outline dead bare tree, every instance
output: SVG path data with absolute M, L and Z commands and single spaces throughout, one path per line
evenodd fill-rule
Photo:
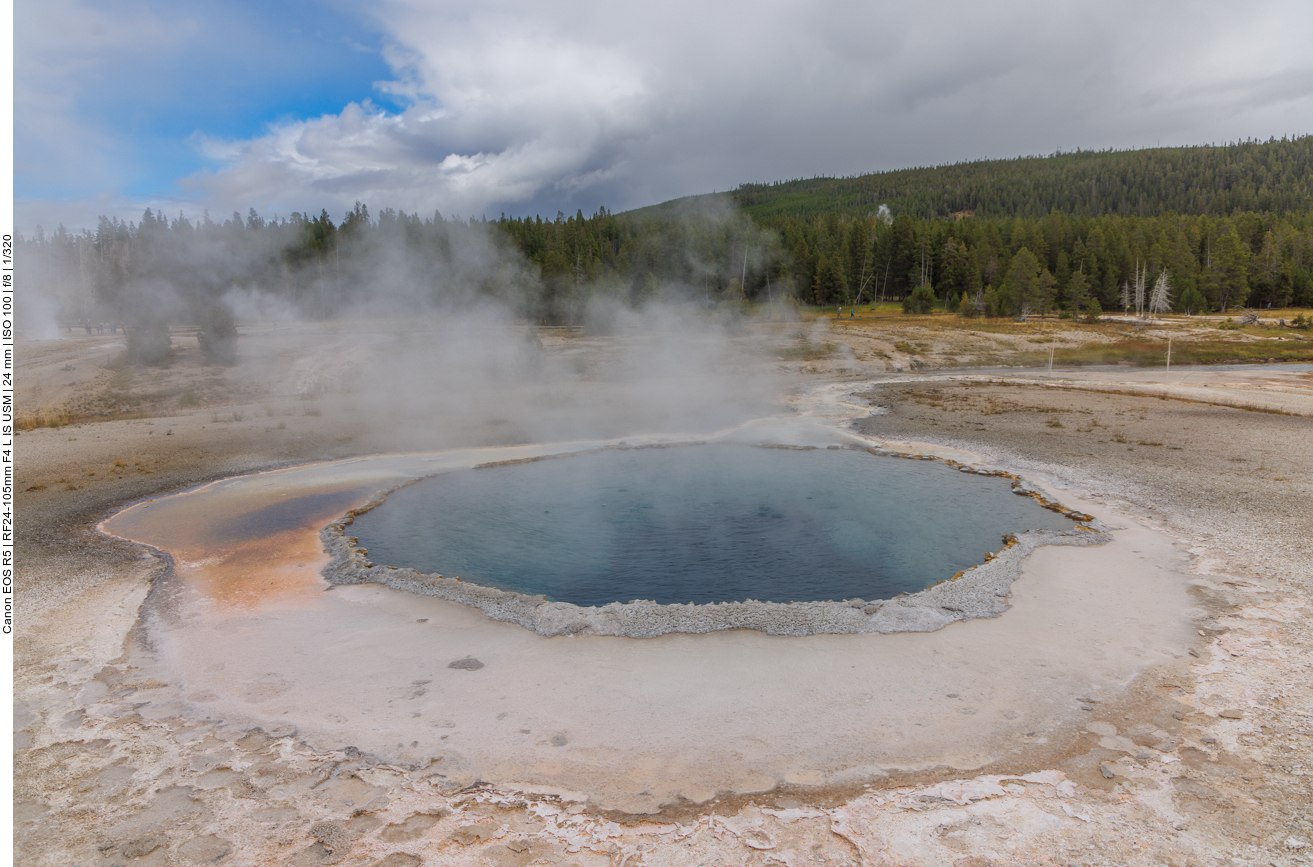
M 1167 272 L 1163 270 L 1155 283 L 1149 302 L 1150 314 L 1155 317 L 1171 309 L 1171 286 Z

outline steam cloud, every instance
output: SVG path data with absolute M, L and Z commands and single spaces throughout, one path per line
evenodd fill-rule
M 103 221 L 97 234 L 43 236 L 25 241 L 24 277 L 38 303 L 21 310 L 30 336 L 49 337 L 54 330 L 108 323 L 129 329 L 126 345 L 151 328 L 198 324 L 201 348 L 220 339 L 233 321 L 255 339 L 238 339 L 232 329 L 233 356 L 207 352 L 208 362 L 236 364 L 226 376 L 258 384 L 265 394 L 302 398 L 328 421 L 386 434 L 386 448 L 436 448 L 491 441 L 505 443 L 713 431 L 768 411 L 780 386 L 760 357 L 772 342 L 745 325 L 742 301 L 724 300 L 724 287 L 780 255 L 774 238 L 727 211 L 701 214 L 725 241 L 719 257 L 691 248 L 664 251 L 688 279 L 658 283 L 612 272 L 588 283 L 547 283 L 512 242 L 487 223 L 410 218 L 387 210 L 375 222 L 359 207 L 330 238 L 331 221 L 298 220 L 269 224 L 254 216 L 198 225 L 148 214 L 139 227 Z M 778 304 L 772 317 L 790 309 Z

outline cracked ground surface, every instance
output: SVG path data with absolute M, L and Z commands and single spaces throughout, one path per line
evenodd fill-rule
M 455 788 L 428 767 L 391 765 L 357 749 L 315 750 L 290 727 L 254 729 L 160 713 L 167 685 L 144 678 L 124 650 L 134 639 L 139 608 L 166 565 L 150 552 L 95 536 L 90 527 L 117 504 L 212 478 L 268 466 L 359 453 L 378 444 L 351 436 L 350 423 L 297 414 L 280 430 L 252 407 L 244 419 L 214 423 L 212 412 L 28 431 L 19 438 L 20 629 L 15 648 L 15 856 L 18 863 L 48 865 L 318 864 L 376 865 L 468 864 L 904 864 L 976 867 L 992 864 L 1296 865 L 1313 862 L 1313 637 L 1310 633 L 1313 433 L 1307 418 L 1148 397 L 1012 385 L 939 381 L 888 383 L 865 391 L 885 411 L 857 424 L 866 435 L 968 448 L 1002 468 L 1033 474 L 1134 515 L 1190 546 L 1198 646 L 1171 666 L 1150 672 L 1114 701 L 1092 703 L 1065 753 L 1045 769 L 983 774 L 929 774 L 841 790 L 778 789 L 644 817 L 602 813 L 570 793 L 520 791 L 471 783 Z

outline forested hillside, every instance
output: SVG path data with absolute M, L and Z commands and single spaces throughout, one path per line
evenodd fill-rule
M 1004 160 L 988 160 L 870 174 L 851 178 L 818 178 L 767 184 L 745 184 L 729 195 L 754 220 L 785 214 L 802 218 L 831 213 L 859 217 L 875 213 L 882 203 L 895 212 L 933 218 L 968 212 L 978 217 L 1042 217 L 1055 210 L 1073 216 L 1156 216 L 1170 213 L 1234 217 L 1247 212 L 1283 214 L 1313 210 L 1313 135 L 1291 140 L 1123 151 L 1088 151 Z

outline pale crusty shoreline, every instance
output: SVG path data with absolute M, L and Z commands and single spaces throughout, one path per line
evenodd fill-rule
M 331 583 L 345 585 L 375 583 L 406 592 L 440 598 L 474 607 L 493 619 L 517 624 L 542 635 L 609 635 L 645 639 L 671 633 L 704 633 L 728 629 L 754 629 L 773 635 L 851 634 L 938 630 L 952 622 L 981 617 L 996 617 L 1006 610 L 1010 585 L 1019 577 L 1022 561 L 1040 545 L 1101 545 L 1111 540 L 1102 522 L 1049 501 L 1041 493 L 1014 476 L 1013 491 L 1081 522 L 1069 531 L 1020 531 L 986 561 L 920 591 L 888 600 L 853 600 L 781 603 L 754 601 L 702 604 L 660 604 L 650 601 L 615 602 L 601 607 L 585 607 L 502 590 L 436 574 L 372 563 L 346 532 L 354 518 L 383 504 L 395 487 L 326 526 L 319 534 L 331 559 L 321 574 Z M 985 475 L 1002 475 L 995 471 L 974 468 L 956 461 L 937 458 L 964 472 Z
M 977 775 L 933 771 L 866 789 L 812 791 L 805 785 L 718 799 L 658 819 L 623 822 L 579 806 L 572 794 L 478 787 L 452 792 L 420 768 L 389 766 L 358 750 L 314 751 L 289 730 L 236 731 L 220 722 L 152 717 L 150 702 L 168 692 L 126 666 L 122 649 L 160 564 L 136 550 L 83 534 L 113 503 L 282 461 L 330 458 L 337 433 L 306 430 L 301 446 L 260 445 L 263 420 L 211 430 L 207 419 L 154 421 L 175 426 L 168 447 L 154 445 L 145 420 L 30 432 L 19 438 L 19 469 L 24 486 L 67 475 L 70 465 L 108 466 L 114 457 L 134 450 L 155 473 L 104 483 L 118 488 L 82 500 L 48 489 L 20 494 L 20 631 L 16 648 L 16 855 L 35 864 L 324 863 L 407 865 L 425 863 L 604 863 L 777 857 L 799 863 L 883 862 L 972 865 L 1065 858 L 1068 863 L 1301 863 L 1313 829 L 1309 827 L 1309 572 L 1307 488 L 1310 443 L 1307 419 L 1180 404 L 1169 419 L 1155 417 L 1126 395 L 1106 395 L 1106 424 L 1126 423 L 1116 451 L 1110 429 L 1091 463 L 1052 444 L 1066 431 L 1045 425 L 1051 414 L 1015 407 L 992 414 L 958 414 L 908 390 L 946 386 L 905 383 L 874 390 L 889 411 L 870 419 L 872 435 L 969 447 L 994 464 L 1079 490 L 1179 537 L 1192 547 L 1198 648 L 1171 672 L 1141 679 L 1116 701 L 1101 701 L 1044 768 Z M 1066 392 L 1000 385 L 999 401 L 1069 409 Z M 1193 419 L 1208 429 L 1187 445 L 1169 439 Z M 1185 451 L 1180 466 L 1161 460 L 1173 443 Z M 1261 473 L 1222 473 L 1246 461 Z
M 706 802 L 720 792 L 732 795 L 804 785 L 812 802 L 835 790 L 945 772 L 1045 766 L 1041 757 L 1065 751 L 1078 716 L 1117 696 L 1147 666 L 1170 665 L 1196 643 L 1188 624 L 1181 552 L 1167 539 L 1139 527 L 1118 527 L 1115 543 L 1083 552 L 1050 545 L 1036 552 L 1022 540 L 1011 549 L 1030 579 L 1006 588 L 1008 616 L 962 621 L 947 631 L 777 637 L 742 629 L 641 639 L 573 634 L 550 640 L 449 602 L 385 589 L 375 584 L 337 586 L 331 594 L 311 580 L 318 525 L 329 520 L 335 490 L 351 496 L 421 473 L 481 465 L 496 454 L 519 463 L 564 447 L 547 444 L 498 450 L 480 449 L 356 459 L 241 477 L 135 506 L 105 521 L 105 531 L 166 548 L 177 566 L 144 613 L 143 647 L 128 662 L 147 680 L 184 686 L 185 694 L 158 693 L 152 714 L 224 719 L 241 729 L 274 729 L 294 720 L 305 743 L 322 750 L 346 743 L 389 765 L 424 767 L 435 785 L 457 788 L 477 781 L 575 792 L 593 808 L 648 816 Z M 241 516 L 317 502 L 320 516 L 291 531 L 253 527 L 216 545 L 194 519 L 204 514 L 221 526 L 246 526 Z M 813 391 L 828 423 L 793 425 L 794 437 L 834 439 L 829 387 Z M 335 687 L 341 678 L 354 684 L 350 701 L 343 703 Z M 1086 621 L 1065 622 L 1072 605 L 1081 605 Z M 504 728 L 526 736 L 547 732 L 506 742 Z M 566 449 L 590 451 L 596 444 L 573 443 Z M 1098 516 L 1122 525 L 1117 515 L 1098 510 Z

